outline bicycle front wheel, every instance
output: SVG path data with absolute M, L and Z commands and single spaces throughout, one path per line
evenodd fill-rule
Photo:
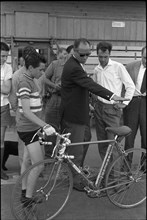
M 137 206 L 142 203 L 146 200 L 146 150 L 141 148 L 134 148 L 127 150 L 125 155 L 120 156 L 113 162 L 108 171 L 106 178 L 106 187 L 108 187 L 107 191 L 107 195 L 111 202 L 120 207 L 125 208 L 129 208 Z
M 50 220 L 57 216 L 62 210 L 65 206 L 68 200 L 73 187 L 73 181 L 72 174 L 69 168 L 65 163 L 52 159 L 47 159 L 33 165 L 20 176 L 15 185 L 12 193 L 11 204 L 11 209 L 14 216 L 17 220 Z M 39 173 L 34 185 L 33 190 L 33 195 L 34 203 L 26 207 L 25 203 L 22 199 L 22 182 L 24 185 L 24 180 L 27 178 L 31 171 L 40 168 L 41 166 L 41 173 Z

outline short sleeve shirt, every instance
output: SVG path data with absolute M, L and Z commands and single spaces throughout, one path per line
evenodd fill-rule
M 50 79 L 53 83 L 61 84 L 61 77 L 63 70 L 63 69 L 65 62 L 61 62 L 60 60 L 54 60 L 56 61 L 52 61 L 52 62 L 49 66 L 46 71 L 46 78 Z M 53 92 L 56 90 L 52 89 L 52 93 Z M 51 75 L 51 78 L 49 78 L 49 75 Z
M 37 117 L 41 118 L 42 114 L 42 109 L 41 98 L 39 94 L 38 88 L 34 82 L 32 78 L 31 78 L 25 74 L 22 74 L 20 78 L 19 77 L 19 81 L 16 94 L 18 98 L 18 110 L 19 112 L 17 116 L 16 121 L 17 130 L 21 132 L 29 131 L 33 131 L 39 129 L 39 126 L 25 117 L 23 111 L 22 104 L 21 100 L 25 98 L 25 99 L 29 99 L 30 105 L 30 109 Z
M 1 65 L 1 86 L 3 85 L 4 81 L 6 81 L 12 78 L 12 72 L 13 74 L 12 68 L 10 64 L 4 63 L 4 65 Z M 8 104 L 9 103 L 8 96 L 9 95 L 3 94 L 1 92 L 1 106 L 4 106 Z

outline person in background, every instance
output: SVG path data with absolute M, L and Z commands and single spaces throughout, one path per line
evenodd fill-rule
M 132 62 L 127 64 L 126 68 L 130 75 L 135 85 L 135 91 L 132 99 L 128 106 L 123 110 L 123 116 L 124 124 L 128 126 L 132 129 L 132 131 L 131 135 L 127 136 L 125 140 L 125 150 L 129 149 L 133 147 L 134 147 L 135 138 L 138 130 L 138 128 L 140 128 L 141 142 L 141 147 L 145 149 L 146 149 L 146 46 L 144 46 L 141 51 L 142 59 L 139 61 Z
M 67 47 L 66 50 L 69 56 L 73 54 L 74 53 L 73 46 L 74 45 L 71 45 Z
M 72 143 L 83 142 L 85 139 L 86 130 L 87 126 L 89 127 L 90 120 L 89 113 L 89 91 L 107 100 L 122 101 L 126 99 L 116 95 L 112 92 L 106 89 L 100 85 L 93 81 L 93 79 L 87 76 L 87 74 L 84 68 L 84 64 L 86 63 L 88 57 L 91 53 L 91 45 L 89 41 L 85 38 L 81 38 L 74 41 L 74 52 L 72 56 L 68 59 L 64 66 L 61 78 L 61 103 L 60 107 L 61 121 L 61 131 L 72 133 L 70 137 Z M 83 166 L 83 158 L 84 154 L 83 153 L 84 149 L 83 145 L 78 145 L 76 146 L 67 148 L 69 155 L 74 155 L 74 163 L 78 166 Z M 84 190 L 85 185 L 79 175 L 72 170 L 73 174 L 74 184 L 74 188 L 80 191 Z
M 95 67 L 94 72 L 93 78 L 95 82 L 104 87 L 108 89 L 114 93 L 118 96 L 121 96 L 121 92 L 124 84 L 126 90 L 124 96 L 127 99 L 131 100 L 133 96 L 135 88 L 135 86 L 131 78 L 124 65 L 118 62 L 112 60 L 110 57 L 112 49 L 112 44 L 108 42 L 104 41 L 103 41 L 97 44 L 97 53 L 99 64 Z M 99 140 L 113 139 L 114 135 L 113 134 L 106 131 L 106 127 L 119 127 L 122 114 L 122 109 L 124 109 L 129 103 L 129 101 L 125 101 L 122 103 L 117 103 L 116 104 L 114 100 L 107 100 L 101 97 L 97 96 L 95 102 L 95 107 L 94 114 L 96 130 L 97 138 Z M 104 158 L 107 150 L 108 144 L 106 143 L 99 143 L 98 146 L 100 156 L 103 161 Z M 113 154 L 114 158 L 116 156 L 116 152 L 114 151 L 113 150 Z
M 10 105 L 9 104 L 8 96 L 10 92 L 11 88 L 11 83 L 12 75 L 13 71 L 11 65 L 10 65 L 6 63 L 9 51 L 9 47 L 6 43 L 2 42 L 1 42 L 0 46 L 1 60 L 0 58 L 1 72 L 1 179 L 5 180 L 9 179 L 8 175 L 3 171 L 2 166 L 3 157 L 4 151 L 4 142 L 6 130 L 7 126 L 11 125 L 11 124 Z
M 19 69 L 25 65 L 25 61 L 23 57 L 22 56 L 19 58 L 19 62 L 18 69 Z
M 13 68 L 13 73 L 18 70 L 18 58 L 16 57 L 14 57 L 13 62 L 13 66 L 12 64 Z
M 51 63 L 46 70 L 44 75 L 40 78 L 43 78 L 44 80 L 44 84 L 49 87 L 50 91 L 50 97 L 47 101 L 45 109 L 45 119 L 46 123 L 52 124 L 59 132 L 60 128 L 60 120 L 59 109 L 61 101 L 61 96 L 60 92 L 61 86 L 61 77 L 64 65 L 67 59 L 67 53 L 65 48 L 59 48 L 57 54 L 57 60 L 52 61 Z M 55 145 L 56 141 L 56 136 L 51 136 L 53 137 L 47 137 L 47 140 L 52 142 L 52 147 L 50 146 L 51 147 L 45 146 L 45 155 L 50 157 L 52 150 L 52 148 Z

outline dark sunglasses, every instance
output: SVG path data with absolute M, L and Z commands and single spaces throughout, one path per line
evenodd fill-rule
M 91 53 L 82 53 L 82 54 L 78 52 L 80 51 L 76 50 L 81 58 L 82 57 L 88 56 L 87 57 L 91 55 Z
M 90 56 L 91 53 L 84 54 L 80 54 L 79 52 L 79 56 L 81 57 Z

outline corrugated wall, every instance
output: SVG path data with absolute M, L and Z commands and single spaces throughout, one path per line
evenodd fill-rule
M 94 43 L 100 40 L 108 40 L 112 42 L 116 45 L 138 45 L 142 46 L 146 40 L 146 12 L 145 1 L 60 1 L 28 1 L 11 1 L 1 2 L 2 21 L 1 24 L 1 33 L 2 37 L 8 37 L 12 36 L 16 38 L 34 38 L 47 39 L 52 36 L 59 40 L 57 41 L 62 44 L 70 44 L 76 38 L 81 37 L 85 37 Z M 112 26 L 113 22 L 117 22 L 117 27 Z M 123 23 L 124 27 L 120 27 Z

